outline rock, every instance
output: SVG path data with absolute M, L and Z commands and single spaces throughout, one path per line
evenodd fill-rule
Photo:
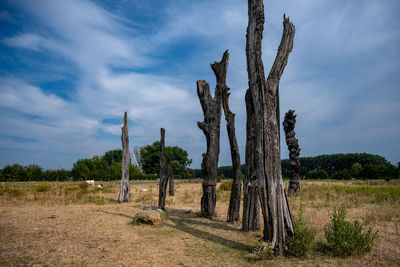
M 140 223 L 155 225 L 159 225 L 163 223 L 166 219 L 167 218 L 166 214 L 163 210 L 159 209 L 156 208 L 158 207 L 145 207 L 144 210 L 138 213 L 134 216 L 133 223 L 136 224 L 142 224 Z

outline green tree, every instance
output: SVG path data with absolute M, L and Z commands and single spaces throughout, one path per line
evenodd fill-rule
M 159 165 L 160 158 L 159 153 L 159 141 L 153 142 L 153 144 L 141 147 L 140 152 L 141 157 L 140 160 L 140 164 L 144 172 L 148 174 L 158 174 L 160 166 Z M 184 175 L 186 168 L 189 167 L 193 160 L 188 159 L 188 153 L 183 149 L 177 146 L 165 146 L 165 152 L 166 160 L 170 162 L 173 170 L 174 175 L 179 176 Z
M 80 159 L 75 163 L 74 164 L 72 170 L 72 175 L 76 178 L 81 178 L 85 179 L 89 178 L 90 174 L 90 165 L 91 167 L 90 160 Z M 89 163 L 89 167 L 88 164 L 88 162 Z
M 347 168 L 343 169 L 344 170 L 334 172 L 332 176 L 333 179 L 342 180 L 350 180 L 352 177 L 352 173 L 351 175 L 350 171 Z
M 361 164 L 357 162 L 353 164 L 350 170 L 350 174 L 351 174 L 353 178 L 359 179 L 360 177 L 360 175 L 363 170 L 363 168 Z
M 110 167 L 113 161 L 114 162 L 122 162 L 122 150 L 120 149 L 114 149 L 116 150 L 111 150 L 106 152 L 103 157 L 103 159 L 107 162 Z
M 32 164 L 25 167 L 26 173 L 26 180 L 38 181 L 42 179 L 43 177 L 43 170 L 40 166 L 33 164 Z
M 8 165 L 3 168 L 3 176 L 5 181 L 25 181 L 26 179 L 26 172 L 24 167 L 18 164 L 14 164 L 12 165 Z

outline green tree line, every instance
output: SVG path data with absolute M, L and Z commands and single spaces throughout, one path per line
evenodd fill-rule
M 61 170 L 45 170 L 40 166 L 32 164 L 33 165 L 22 166 L 18 164 L 8 165 L 0 170 L 0 181 L 10 182 L 13 181 L 66 181 L 73 178 L 75 180 L 117 180 L 121 179 L 122 149 L 109 150 L 102 156 L 95 155 L 91 158 L 78 159 L 73 165 L 72 170 L 59 169 Z M 130 164 L 130 179 L 137 180 L 148 180 L 157 179 L 159 175 L 159 141 L 152 144 L 139 148 L 140 154 L 137 160 L 137 164 Z M 192 161 L 191 159 L 188 159 L 188 152 L 177 146 L 169 147 L 168 145 L 165 150 L 167 161 L 170 162 L 175 178 L 192 178 L 195 174 L 188 168 Z
M 365 153 L 350 153 L 346 154 L 341 154 L 321 155 L 313 157 L 304 157 L 300 158 L 301 168 L 301 177 L 308 179 L 323 179 L 327 178 L 340 179 L 349 179 L 353 178 L 358 179 L 395 179 L 399 177 L 400 164 L 395 166 L 389 162 L 382 156 Z M 219 176 L 229 177 L 233 177 L 233 171 L 231 166 L 220 166 L 217 172 Z M 282 167 L 282 177 L 289 177 L 290 167 L 290 163 L 289 159 L 284 159 L 281 161 Z M 201 169 L 194 169 L 195 177 L 202 177 Z M 243 174 L 245 169 L 244 163 L 241 167 Z

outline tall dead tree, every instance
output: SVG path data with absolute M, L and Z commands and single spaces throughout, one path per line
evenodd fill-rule
M 283 185 L 281 170 L 280 147 L 279 127 L 280 125 L 278 112 L 279 108 L 279 82 L 282 74 L 286 66 L 289 55 L 293 47 L 293 42 L 295 31 L 295 27 L 284 14 L 283 29 L 283 34 L 276 58 L 266 81 L 265 77 L 261 51 L 264 20 L 264 6 L 262 0 L 248 0 L 248 6 L 249 23 L 247 29 L 246 48 L 247 66 L 250 92 L 253 103 L 255 117 L 255 143 L 253 152 L 259 191 L 259 195 L 264 223 L 263 239 L 268 241 L 281 256 L 286 248 L 285 241 L 287 237 L 294 235 L 293 225 L 285 191 Z
M 170 196 L 174 196 L 174 176 L 173 171 L 170 160 L 168 163 L 168 175 L 169 179 L 168 177 L 169 183 L 169 194 Z
M 243 185 L 243 206 L 242 229 L 244 231 L 255 231 L 260 228 L 259 207 L 259 200 L 258 191 L 257 180 L 254 155 L 255 145 L 255 120 L 254 109 L 252 101 L 251 94 L 250 90 L 248 89 L 245 96 L 246 104 L 247 121 L 246 126 L 246 139 L 245 162 L 245 177 Z
M 168 178 L 167 172 L 165 155 L 164 151 L 165 145 L 165 129 L 161 127 L 160 152 L 160 171 L 159 192 L 158 208 L 164 209 L 165 205 L 166 193 Z
M 227 217 L 227 222 L 234 222 L 239 220 L 240 214 L 241 186 L 241 173 L 240 156 L 235 131 L 235 114 L 230 111 L 229 104 L 229 87 L 225 86 L 222 92 L 222 101 L 225 117 L 227 124 L 227 129 L 230 146 L 231 156 L 232 160 L 233 174 L 233 181 L 232 185 L 229 205 Z
M 298 196 L 300 192 L 300 169 L 301 167 L 299 158 L 300 154 L 300 150 L 298 142 L 298 139 L 296 139 L 294 130 L 296 122 L 296 115 L 294 114 L 294 110 L 289 110 L 285 115 L 283 125 L 286 139 L 286 143 L 288 147 L 289 152 L 290 166 L 290 179 L 288 189 L 288 194 Z
M 202 108 L 204 116 L 204 121 L 197 123 L 198 127 L 202 130 L 206 137 L 207 147 L 206 153 L 203 153 L 203 158 L 201 166 L 203 177 L 203 195 L 201 199 L 201 215 L 204 217 L 212 217 L 214 213 L 216 202 L 216 183 L 217 171 L 220 147 L 220 127 L 222 100 L 222 93 L 226 85 L 226 75 L 229 57 L 228 51 L 225 51 L 223 56 L 221 62 L 214 62 L 211 67 L 216 77 L 216 82 L 215 95 L 213 98 L 210 91 L 209 85 L 206 81 L 202 80 L 197 81 L 197 92 Z
M 122 129 L 121 127 L 122 132 L 121 137 L 123 151 L 122 152 L 122 172 L 120 186 L 120 191 L 118 199 L 119 202 L 125 202 L 129 201 L 130 195 L 129 171 L 130 163 L 129 141 L 128 128 L 127 112 L 125 110 L 124 117 L 124 121 Z

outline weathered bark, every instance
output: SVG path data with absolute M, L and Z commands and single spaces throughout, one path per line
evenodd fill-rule
M 243 201 L 243 207 L 242 230 L 245 231 L 255 231 L 260 228 L 259 207 L 259 198 L 258 193 L 257 178 L 255 172 L 254 150 L 255 140 L 255 127 L 254 108 L 252 102 L 250 90 L 247 90 L 245 98 L 246 102 L 247 123 L 246 124 L 246 140 L 245 163 L 245 178 L 243 186 L 243 192 L 244 196 Z
M 227 124 L 227 129 L 230 146 L 233 170 L 233 181 L 232 185 L 229 205 L 227 217 L 227 222 L 234 222 L 239 220 L 240 214 L 241 186 L 241 172 L 240 157 L 239 150 L 235 133 L 235 114 L 230 111 L 229 104 L 229 89 L 226 85 L 222 93 L 222 101 L 225 117 Z
M 281 170 L 279 126 L 279 115 L 277 114 L 279 102 L 279 82 L 284 69 L 287 63 L 288 57 L 292 49 L 295 30 L 294 25 L 284 15 L 284 27 L 283 34 L 277 55 L 268 77 L 266 81 L 265 78 L 261 52 L 261 48 L 264 19 L 264 8 L 262 0 L 249 0 L 249 22 L 247 30 L 246 51 L 249 86 L 254 107 L 255 119 L 255 137 L 254 158 L 256 169 L 256 173 L 259 189 L 259 194 L 264 223 L 264 235 L 263 239 L 269 241 L 277 252 L 282 255 L 286 247 L 285 243 L 286 237 L 294 235 L 290 212 L 283 184 Z
M 168 179 L 167 172 L 165 155 L 164 151 L 165 143 L 165 129 L 161 128 L 160 150 L 160 171 L 159 192 L 159 196 L 158 207 L 164 210 L 165 205 L 166 193 Z
M 120 186 L 120 191 L 118 199 L 119 202 L 125 202 L 129 201 L 130 195 L 129 171 L 130 163 L 129 141 L 128 128 L 127 111 L 124 114 L 124 123 L 122 129 L 121 127 L 122 132 L 121 137 L 123 151 L 122 152 L 122 172 Z
M 285 115 L 283 125 L 286 139 L 286 143 L 288 147 L 289 152 L 290 164 L 290 179 L 288 189 L 288 194 L 298 196 L 300 192 L 300 169 L 301 167 L 299 158 L 300 154 L 300 150 L 298 142 L 298 139 L 296 139 L 294 130 L 296 122 L 296 115 L 294 114 L 294 110 L 289 110 Z
M 174 176 L 171 164 L 170 163 L 169 161 L 168 163 L 168 175 L 169 179 L 168 177 L 169 183 L 169 194 L 170 196 L 174 196 Z
M 201 166 L 203 177 L 203 195 L 201 199 L 201 215 L 204 217 L 212 217 L 214 213 L 216 202 L 216 183 L 217 171 L 220 147 L 220 128 L 222 97 L 222 93 L 226 85 L 226 75 L 228 64 L 229 54 L 226 50 L 221 61 L 222 62 L 214 62 L 211 66 L 216 77 L 216 82 L 215 95 L 213 98 L 210 91 L 209 85 L 206 81 L 202 80 L 197 81 L 197 92 L 202 108 L 204 116 L 204 121 L 197 123 L 198 127 L 202 130 L 206 137 L 207 145 L 206 153 L 203 154 L 203 158 Z

